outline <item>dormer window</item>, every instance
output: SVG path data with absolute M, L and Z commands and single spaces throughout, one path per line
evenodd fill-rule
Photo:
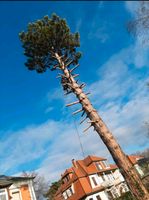
M 96 166 L 98 170 L 102 170 L 103 169 L 100 163 L 101 162 L 96 162 Z
M 66 177 L 67 183 L 69 180 L 69 175 L 67 175 Z
M 103 161 L 103 166 L 104 164 L 105 168 L 109 168 L 109 166 L 106 161 Z
M 69 175 L 68 175 L 64 177 L 62 181 L 63 184 L 68 182 L 69 180 Z

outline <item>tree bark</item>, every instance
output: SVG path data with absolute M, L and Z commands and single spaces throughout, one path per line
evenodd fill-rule
M 119 168 L 127 183 L 132 193 L 137 200 L 149 200 L 149 194 L 142 182 L 137 172 L 133 166 L 132 164 L 124 153 L 116 140 L 111 133 L 106 125 L 93 107 L 90 101 L 83 91 L 77 83 L 72 75 L 65 65 L 60 56 L 56 53 L 55 54 L 55 55 L 60 65 L 61 70 L 62 70 L 65 77 L 67 78 L 69 86 L 71 87 L 73 92 L 76 96 L 82 106 L 82 108 L 85 112 L 87 116 L 90 120 L 92 125 L 106 146 L 111 154 L 115 162 Z

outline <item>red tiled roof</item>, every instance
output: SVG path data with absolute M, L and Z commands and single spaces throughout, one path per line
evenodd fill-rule
M 132 164 L 136 164 L 138 160 L 142 159 L 143 158 L 145 157 L 138 155 L 129 155 L 131 156 L 127 156 L 132 163 Z
M 69 180 L 62 184 L 57 192 L 55 196 L 55 200 L 59 200 L 59 198 L 60 194 L 67 190 L 72 184 L 72 182 L 74 186 L 74 190 L 78 192 L 71 196 L 69 200 L 73 199 L 72 200 L 80 199 L 88 194 L 89 194 L 92 192 L 94 192 L 91 186 L 89 179 L 89 175 L 99 173 L 101 173 L 106 171 L 118 169 L 116 165 L 109 165 L 109 168 L 106 168 L 106 166 L 102 165 L 103 168 L 104 169 L 100 170 L 96 167 L 95 162 L 98 162 L 106 160 L 107 159 L 95 156 L 88 156 L 83 160 L 72 160 L 73 165 L 74 166 L 66 170 L 62 176 L 63 179 L 66 175 L 69 175 Z M 97 187 L 95 190 L 99 191 L 103 189 L 102 187 Z
M 88 155 L 90 156 L 87 156 L 84 160 L 85 164 L 88 165 L 92 162 L 95 161 L 93 162 L 98 161 L 107 160 L 105 158 L 94 156 Z
M 74 173 L 73 172 L 72 166 L 71 168 L 65 170 L 64 174 L 60 175 L 63 177 L 70 173 Z

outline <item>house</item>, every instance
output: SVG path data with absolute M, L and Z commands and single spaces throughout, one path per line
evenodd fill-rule
M 13 177 L 1 175 L 0 178 L 0 200 L 36 200 L 36 198 L 33 186 L 33 181 L 34 177 Z
M 142 163 L 141 165 L 142 161 L 144 161 L 145 158 L 143 156 L 137 155 L 132 155 L 128 156 L 129 159 L 134 166 L 137 171 L 142 178 L 144 175 L 143 167 L 141 167 Z
M 99 157 L 95 156 L 87 156 L 85 159 L 81 160 L 72 160 L 72 164 L 73 166 L 65 171 L 61 176 L 62 183 L 55 195 L 53 200 L 61 200 L 65 199 L 72 200 L 110 200 L 119 197 L 123 193 L 127 192 L 129 190 L 124 180 L 124 179 L 116 165 L 110 165 L 108 164 L 106 159 L 104 158 Z

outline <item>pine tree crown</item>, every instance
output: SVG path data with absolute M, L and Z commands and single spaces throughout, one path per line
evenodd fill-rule
M 80 46 L 80 37 L 78 32 L 77 32 L 73 34 L 71 33 L 69 28 L 65 19 L 61 19 L 60 17 L 53 13 L 50 19 L 48 16 L 44 16 L 41 20 L 37 20 L 37 21 L 33 23 L 29 23 L 27 27 L 27 31 L 25 33 L 24 31 L 19 34 L 19 37 L 23 45 L 22 45 L 24 49 L 25 49 L 24 54 L 27 58 L 27 62 L 25 64 L 29 70 L 35 70 L 39 73 L 45 72 L 47 68 L 54 70 L 53 65 L 54 67 L 57 63 L 58 65 L 56 58 L 55 60 L 54 56 L 56 52 L 58 55 L 63 57 L 63 59 L 72 60 L 72 64 L 77 64 L 80 57 L 81 57 L 81 53 L 76 51 L 76 48 Z

